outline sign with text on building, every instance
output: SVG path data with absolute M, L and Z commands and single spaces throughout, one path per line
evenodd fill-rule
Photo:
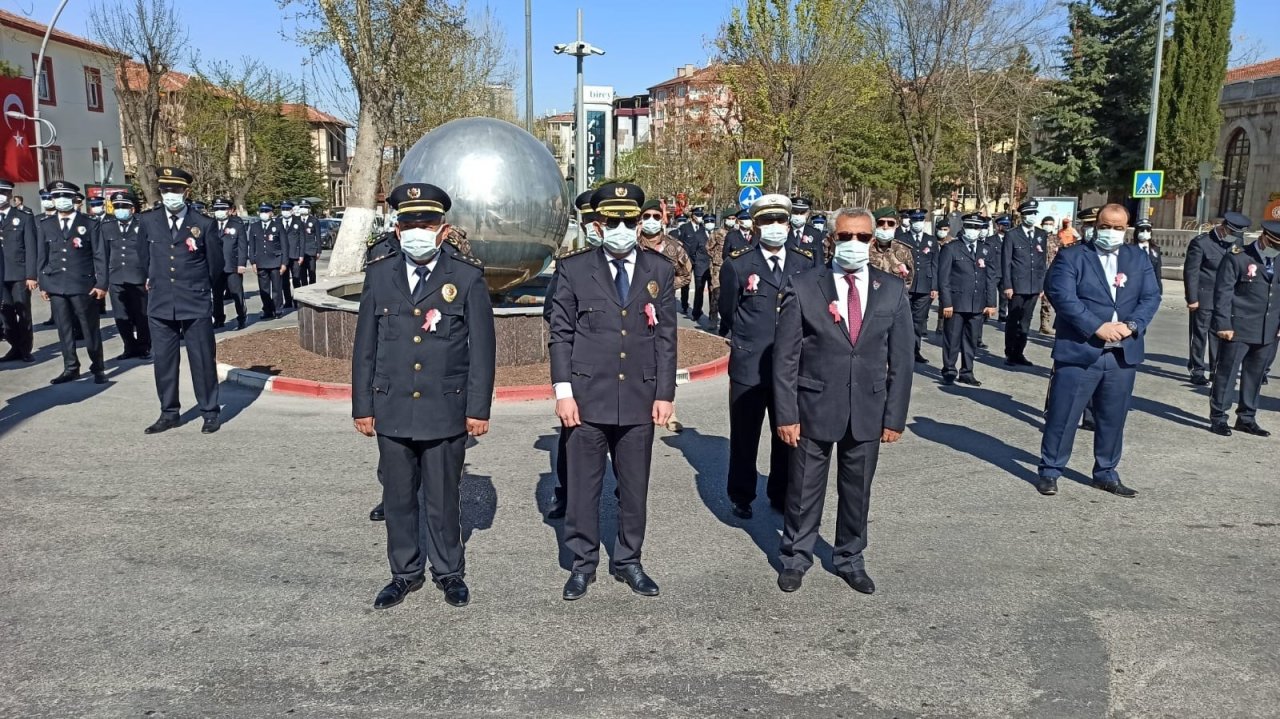
M 742 209 L 748 209 L 763 193 L 758 187 L 750 186 L 742 188 L 739 194 L 738 199 L 739 204 Z
M 764 184 L 763 167 L 763 159 L 738 159 L 738 185 L 745 187 L 758 187 Z
M 1134 172 L 1133 190 L 1131 196 L 1135 199 L 1157 199 L 1163 197 L 1163 189 L 1164 171 L 1143 170 Z

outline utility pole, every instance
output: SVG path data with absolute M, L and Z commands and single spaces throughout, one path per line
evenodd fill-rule
M 45 31 L 35 63 L 32 80 L 33 96 L 33 108 L 30 114 L 33 120 L 34 136 L 34 146 L 40 151 L 37 156 L 38 188 L 42 190 L 45 186 L 41 133 L 39 80 L 47 46 L 52 32 L 62 12 L 69 0 L 61 0 L 55 11 L 51 20 Z M 54 78 L 48 77 L 47 82 L 52 83 Z
M 606 54 L 604 50 L 592 46 L 583 39 L 582 9 L 577 10 L 577 38 L 573 43 L 556 45 L 553 51 L 557 54 L 566 54 L 576 57 L 575 144 L 574 172 L 575 186 L 575 197 L 585 191 L 588 187 L 586 167 L 587 163 L 587 139 L 586 116 L 584 101 L 583 61 L 586 56 Z
M 533 62 L 532 39 L 532 0 L 525 0 L 525 88 L 526 92 L 525 103 L 525 128 L 531 135 L 533 131 Z
M 1160 86 L 1162 70 L 1163 49 L 1167 11 L 1167 0 L 1161 0 L 1159 5 L 1155 51 L 1155 60 L 1150 99 L 1150 104 L 1144 163 L 1143 170 L 1154 170 L 1154 162 L 1156 135 L 1158 121 Z M 1150 200 L 1143 198 L 1140 203 L 1139 218 L 1146 219 L 1149 215 Z

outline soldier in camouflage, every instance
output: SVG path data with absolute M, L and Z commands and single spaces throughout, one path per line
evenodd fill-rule
M 645 247 L 661 254 L 673 263 L 675 274 L 674 286 L 677 291 L 688 286 L 692 280 L 692 264 L 686 250 L 680 241 L 664 232 L 663 223 L 663 212 L 660 202 L 656 200 L 650 200 L 642 207 L 640 234 L 640 244 Z
M 726 230 L 717 227 L 717 217 L 713 214 L 704 216 L 704 222 L 709 234 L 707 244 L 707 248 L 711 258 L 711 274 L 709 287 L 710 301 L 709 318 L 713 327 L 719 327 L 719 304 L 720 272 L 725 260 L 724 245 Z
M 911 286 L 914 273 L 914 254 L 910 246 L 895 239 L 898 222 L 896 208 L 885 207 L 874 213 L 876 220 L 875 239 L 870 248 L 870 264 L 881 270 L 902 278 L 907 287 Z

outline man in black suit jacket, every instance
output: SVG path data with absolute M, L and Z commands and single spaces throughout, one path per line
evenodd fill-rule
M 838 574 L 856 591 L 869 594 L 876 588 L 864 567 L 871 482 L 877 465 L 880 444 L 898 441 L 905 428 L 913 373 L 914 327 L 903 279 L 868 266 L 873 217 L 866 209 L 837 211 L 832 229 L 835 234 L 833 262 L 793 277 L 783 292 L 774 349 L 774 390 L 776 394 L 778 435 L 793 448 L 781 552 L 782 571 L 777 582 L 784 593 L 798 590 L 804 573 L 812 566 L 833 448 L 837 459 L 838 506 L 833 558 Z
M 203 417 L 202 433 L 211 434 L 220 428 L 220 411 L 212 314 L 213 281 L 224 261 L 219 246 L 211 240 L 216 228 L 212 220 L 185 203 L 185 196 L 192 180 L 190 173 L 175 167 L 159 167 L 157 177 L 163 204 L 161 208 L 143 213 L 137 217 L 146 242 L 142 257 L 144 275 L 147 279 L 148 301 L 147 313 L 152 341 L 153 366 L 161 411 L 159 419 L 144 430 L 149 435 L 178 427 L 180 413 L 179 390 L 180 344 L 185 340 L 192 382 L 199 409 Z
M 4 337 L 11 347 L 0 362 L 17 361 L 32 362 L 33 330 L 31 315 L 31 295 L 37 285 L 37 262 L 38 258 L 36 220 L 29 212 L 10 205 L 9 196 L 15 186 L 12 181 L 0 177 L 0 257 L 3 261 L 3 270 L 0 274 L 0 303 L 2 310 Z
M 1149 219 L 1143 218 L 1136 222 L 1132 241 L 1140 247 L 1149 257 L 1155 274 L 1157 286 L 1161 293 L 1163 292 L 1162 267 L 1162 253 L 1158 245 L 1154 242 L 1152 237 L 1153 225 Z
M 213 292 L 213 327 L 217 330 L 225 325 L 225 301 L 231 298 L 237 313 L 237 330 L 244 329 L 246 322 L 246 309 L 243 284 L 243 274 L 248 263 L 248 233 L 244 223 L 238 218 L 230 215 L 232 204 L 228 198 L 215 198 L 212 204 L 215 231 L 211 235 L 211 243 L 216 244 L 221 257 L 214 279 Z
M 56 180 L 47 187 L 55 204 L 55 213 L 40 220 L 38 227 L 37 261 L 39 282 L 42 297 L 50 303 L 62 350 L 64 371 L 50 383 L 61 384 L 78 378 L 80 366 L 76 348 L 77 329 L 84 339 L 90 359 L 90 369 L 97 384 L 106 383 L 100 327 L 99 301 L 107 296 L 109 269 L 105 245 L 101 241 L 98 222 L 74 209 L 74 198 L 79 192 L 78 186 L 63 180 Z
M 1023 203 L 1018 209 L 1021 219 L 1020 226 L 1006 233 L 1001 249 L 1001 265 L 1000 282 L 1002 295 L 1007 307 L 1004 350 L 1007 366 L 1032 366 L 1025 354 L 1031 321 L 1036 303 L 1044 289 L 1044 281 L 1047 270 L 1047 234 L 1037 227 L 1038 203 L 1035 199 Z
M 725 236 L 722 251 L 722 258 L 726 259 L 736 251 L 753 245 L 751 229 L 743 229 L 741 225 L 744 218 L 749 218 L 748 210 L 743 210 L 736 214 L 727 214 L 724 220 Z
M 824 265 L 826 261 L 826 249 L 825 233 L 814 226 L 810 223 L 811 202 L 808 198 L 797 196 L 791 198 L 792 210 L 792 215 L 789 219 L 789 223 L 787 243 L 789 247 L 805 250 L 812 259 L 812 266 Z
M 273 216 L 273 205 L 264 202 L 259 205 L 257 219 L 248 224 L 248 236 L 247 257 L 257 273 L 259 292 L 262 308 L 260 319 L 266 320 L 280 317 L 282 309 L 286 302 L 284 288 L 288 287 L 287 268 L 288 262 L 284 236 L 284 229 L 281 221 Z
M 1191 383 L 1195 385 L 1209 385 L 1212 380 L 1205 375 L 1213 372 L 1216 365 L 1220 339 L 1210 329 L 1214 306 L 1214 290 L 1219 264 L 1241 241 L 1242 233 L 1251 226 L 1251 219 L 1237 211 L 1224 214 L 1223 222 L 1207 232 L 1193 238 L 1187 248 L 1183 269 L 1185 297 L 1189 313 L 1189 352 L 1188 367 Z M 1204 362 L 1207 351 L 1208 363 Z
M 146 279 L 143 267 L 143 254 L 149 251 L 148 243 L 140 228 L 141 223 L 135 214 L 136 199 L 123 191 L 112 194 L 113 216 L 101 222 L 100 231 L 107 250 L 110 267 L 110 293 L 112 310 L 116 327 L 124 345 L 124 351 L 116 360 L 139 359 L 150 359 L 151 348 L 150 329 L 146 311 L 147 300 Z
M 667 424 L 674 411 L 676 359 L 676 321 L 673 265 L 662 254 L 637 246 L 644 191 L 634 184 L 612 183 L 598 188 L 591 201 L 603 247 L 585 249 L 561 258 L 557 264 L 557 279 L 551 307 L 549 348 L 557 415 L 568 434 L 568 500 L 563 545 L 574 556 L 571 574 L 563 589 L 563 599 L 576 600 L 585 595 L 594 578 L 599 559 L 599 503 L 606 458 L 611 458 L 619 493 L 616 543 L 612 555 L 614 576 L 642 596 L 657 596 L 660 587 L 645 573 L 641 563 L 654 426 Z
M 909 224 L 899 239 L 911 248 L 914 262 L 911 285 L 908 289 L 909 293 L 916 336 L 915 351 L 915 361 L 927 365 L 927 360 L 921 352 L 923 338 L 927 330 L 927 322 L 931 303 L 938 298 L 937 276 L 938 262 L 941 246 L 935 237 L 925 231 L 925 220 L 928 214 L 924 209 L 912 209 L 908 216 Z
M 698 209 L 694 211 L 694 220 L 684 226 L 678 236 L 692 265 L 692 280 L 689 285 L 681 289 L 681 310 L 685 312 L 696 322 L 701 319 L 703 312 L 704 295 L 708 293 L 710 285 L 711 259 L 708 248 L 710 233 L 704 226 L 702 210 Z M 692 306 L 688 301 L 690 288 L 693 292 Z M 709 312 L 715 310 L 709 307 Z
M 974 386 L 982 384 L 973 376 L 974 358 L 985 319 L 995 316 L 998 277 L 999 252 L 980 240 L 980 232 L 986 221 L 979 213 L 971 213 L 963 216 L 964 229 L 962 236 L 944 245 L 940 253 L 938 276 L 940 303 L 944 326 L 942 380 L 945 385 L 957 382 L 956 367 L 957 356 L 961 359 L 959 382 Z

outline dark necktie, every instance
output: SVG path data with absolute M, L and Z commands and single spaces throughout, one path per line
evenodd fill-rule
M 1273 258 L 1267 258 L 1265 264 L 1265 273 L 1269 281 L 1273 278 L 1274 273 Z
M 64 217 L 62 220 L 62 230 L 64 234 L 68 233 L 70 230 L 70 218 Z
M 976 255 L 976 243 L 971 241 L 968 245 L 968 251 L 972 254 Z
M 772 264 L 772 277 L 775 285 L 781 287 L 783 276 L 781 267 L 777 256 L 772 256 L 770 260 Z
M 615 283 L 615 287 L 621 303 L 626 303 L 629 292 L 629 279 L 626 269 L 626 259 L 615 259 L 611 261 L 616 270 L 614 279 Z
M 219 234 L 223 234 L 225 231 L 225 221 L 223 221 L 219 223 Z
M 862 324 L 862 317 L 860 300 L 855 281 L 855 274 L 849 273 L 844 276 L 848 286 L 847 313 L 847 323 L 851 345 L 856 344 Z
M 417 304 L 427 297 L 427 280 L 430 270 L 426 265 L 419 265 L 415 269 L 418 279 L 412 295 L 412 301 Z
M 178 217 L 175 215 L 170 215 L 171 231 L 171 239 L 176 240 L 178 233 Z

